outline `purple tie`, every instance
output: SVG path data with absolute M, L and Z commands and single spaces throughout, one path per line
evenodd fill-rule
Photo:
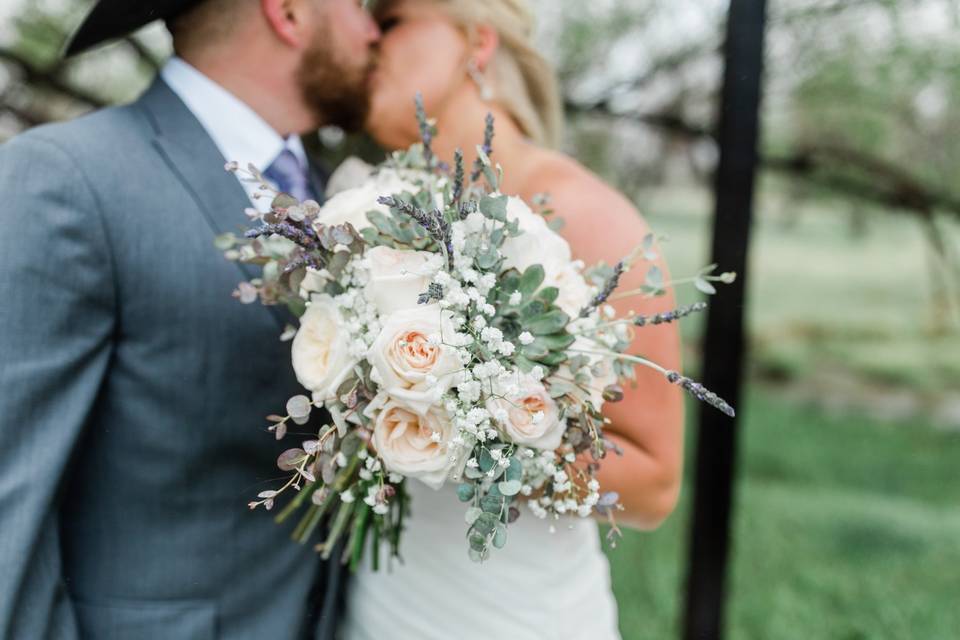
M 292 196 L 301 202 L 310 199 L 315 199 L 309 184 L 306 171 L 295 154 L 288 149 L 284 149 L 262 174 L 276 184 L 279 190 Z

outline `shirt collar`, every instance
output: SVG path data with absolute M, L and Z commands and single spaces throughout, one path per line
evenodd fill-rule
M 160 73 L 162 79 L 186 105 L 211 137 L 226 161 L 237 161 L 241 167 L 251 163 L 264 172 L 285 147 L 289 149 L 297 156 L 303 167 L 307 168 L 307 157 L 299 135 L 290 135 L 285 139 L 247 104 L 179 57 L 173 56 L 166 62 Z

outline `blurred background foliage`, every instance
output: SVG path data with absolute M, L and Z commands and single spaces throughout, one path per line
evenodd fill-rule
M 960 0 L 770 0 L 760 181 L 749 286 L 750 386 L 744 405 L 728 622 L 731 638 L 956 638 L 960 614 L 954 603 L 960 591 L 960 501 L 960 127 Z M 657 230 L 671 238 L 665 250 L 677 277 L 690 273 L 707 261 L 712 210 L 711 175 L 719 155 L 712 135 L 722 74 L 721 48 L 726 1 L 708 0 L 535 0 L 543 49 L 558 67 L 569 115 L 565 148 L 632 198 Z M 0 140 L 43 122 L 72 118 L 100 106 L 131 100 L 144 88 L 170 50 L 166 33 L 158 24 L 115 44 L 66 63 L 58 56 L 66 36 L 92 3 L 78 0 L 0 0 Z M 656 534 L 629 534 L 611 554 L 624 638 L 677 638 L 684 580 L 689 496 L 685 496 L 676 515 Z M 370 143 L 326 129 L 310 142 L 333 161 Z M 701 327 L 696 319 L 685 326 L 688 370 L 696 371 Z M 681 290 L 682 302 L 697 300 L 700 293 Z

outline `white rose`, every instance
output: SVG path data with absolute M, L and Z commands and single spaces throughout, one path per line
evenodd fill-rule
M 506 239 L 501 249 L 505 259 L 504 268 L 515 268 L 522 272 L 528 267 L 534 264 L 543 264 L 545 269 L 550 265 L 559 266 L 571 262 L 571 251 L 568 242 L 549 227 L 543 216 L 532 211 L 521 198 L 510 196 L 507 205 L 507 220 L 518 220 L 520 229 L 523 233 L 516 237 Z
M 382 316 L 418 306 L 418 296 L 426 291 L 437 270 L 433 253 L 418 251 L 402 251 L 379 245 L 369 250 L 365 254 L 369 262 L 369 280 L 365 290 L 366 297 L 373 301 Z
M 304 277 L 300 284 L 299 293 L 300 297 L 309 300 L 312 294 L 322 292 L 326 286 L 329 280 L 328 274 L 325 270 L 322 272 L 307 266 Z
M 417 479 L 435 489 L 440 489 L 454 465 L 447 449 L 453 434 L 452 421 L 440 410 L 434 409 L 423 415 L 419 415 L 391 400 L 384 405 L 376 417 L 373 433 L 373 443 L 386 468 L 390 472 Z
M 327 200 L 340 192 L 360 186 L 369 179 L 374 171 L 374 167 L 359 158 L 352 156 L 343 160 L 327 181 L 325 193 Z
M 292 345 L 292 363 L 298 381 L 307 389 L 314 393 L 316 397 L 326 400 L 334 396 L 338 387 L 352 370 L 356 362 L 350 355 L 350 341 L 349 334 L 345 328 L 340 313 L 331 297 L 327 295 L 320 295 L 315 297 L 300 320 L 300 326 Z
M 415 193 L 420 189 L 404 179 L 394 170 L 384 169 L 364 182 L 359 186 L 342 191 L 334 195 L 322 206 L 317 218 L 317 224 L 338 225 L 349 222 L 358 230 L 372 226 L 366 216 L 367 212 L 375 210 L 385 214 L 389 214 L 389 208 L 379 203 L 378 198 L 405 192 Z
M 566 426 L 565 421 L 561 420 L 559 407 L 551 397 L 542 383 L 527 375 L 521 378 L 516 392 L 489 398 L 486 404 L 487 409 L 493 416 L 500 416 L 500 423 L 505 434 L 515 443 L 543 450 L 553 450 L 560 446 Z
M 558 287 L 559 294 L 555 304 L 572 318 L 576 318 L 593 297 L 593 291 L 573 262 L 568 261 L 561 264 L 548 264 L 544 265 L 546 275 L 543 287 Z
M 451 340 L 455 331 L 450 319 L 451 313 L 434 304 L 398 311 L 382 319 L 382 330 L 371 347 L 368 358 L 372 365 L 374 379 L 391 398 L 422 416 L 439 403 L 443 395 L 459 381 L 462 366 L 456 348 L 442 342 Z M 439 340 L 431 343 L 431 337 Z

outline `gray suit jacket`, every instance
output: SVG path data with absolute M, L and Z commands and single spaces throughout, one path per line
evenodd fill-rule
M 279 409 L 298 388 L 289 363 L 289 345 L 277 340 L 286 316 L 282 309 L 240 304 L 230 296 L 237 283 L 256 274 L 225 260 L 212 244 L 215 234 L 243 227 L 247 197 L 198 121 L 167 86 L 159 80 L 134 104 L 98 112 L 73 122 L 36 128 L 0 146 L 0 615 L 0 639 L 291 639 L 314 633 L 306 621 L 311 585 L 328 574 L 312 549 L 289 541 L 290 526 L 277 526 L 266 511 L 248 512 L 246 502 L 280 475 L 274 460 L 284 447 L 265 431 L 263 417 Z M 331 607 L 325 606 L 318 636 L 331 632 Z

